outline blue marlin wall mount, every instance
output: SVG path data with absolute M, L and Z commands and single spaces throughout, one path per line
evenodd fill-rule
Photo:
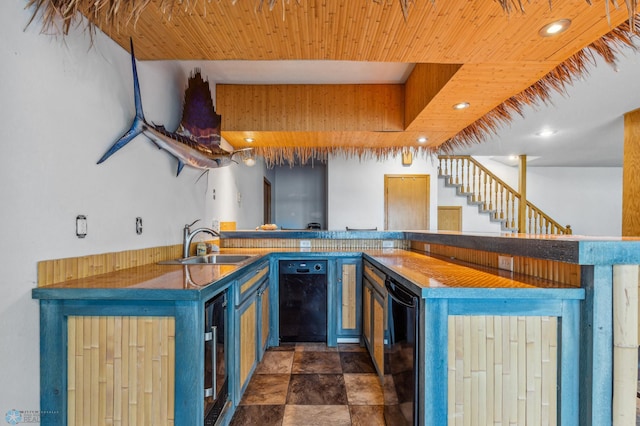
M 165 151 L 178 160 L 177 175 L 181 172 L 185 165 L 195 168 L 205 170 L 227 166 L 234 162 L 233 157 L 240 152 L 252 149 L 250 148 L 232 151 L 228 151 L 220 147 L 220 130 L 221 116 L 215 113 L 208 82 L 202 80 L 200 69 L 195 69 L 189 79 L 185 95 L 182 119 L 177 130 L 173 132 L 169 131 L 163 126 L 149 123 L 144 117 L 134 51 L 133 42 L 130 39 L 133 77 L 135 110 L 136 114 L 128 131 L 113 144 L 96 164 L 100 164 L 136 137 L 143 134 L 159 148 Z

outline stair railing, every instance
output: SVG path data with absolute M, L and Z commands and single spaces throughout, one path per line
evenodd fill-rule
M 525 230 L 519 230 L 519 220 L 518 215 L 521 196 L 519 192 L 515 190 L 470 156 L 439 156 L 439 176 L 445 179 L 448 186 L 456 186 L 458 194 L 466 196 L 470 204 L 478 205 L 480 210 L 490 214 L 492 220 L 501 222 L 503 229 L 514 232 L 534 234 L 571 234 L 572 230 L 569 225 L 563 227 L 531 202 L 526 201 L 526 216 L 524 222 Z

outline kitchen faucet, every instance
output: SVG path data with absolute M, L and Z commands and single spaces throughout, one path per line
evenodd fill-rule
M 183 258 L 189 257 L 190 245 L 192 240 L 195 235 L 201 232 L 205 232 L 219 238 L 220 237 L 220 233 L 210 228 L 204 227 L 198 228 L 192 231 L 191 232 L 190 227 L 200 220 L 198 219 L 193 222 L 184 226 L 183 233 Z

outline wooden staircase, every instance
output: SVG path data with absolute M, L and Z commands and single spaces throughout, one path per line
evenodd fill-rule
M 524 217 L 520 220 L 521 194 L 515 190 L 470 156 L 439 156 L 439 177 L 444 179 L 445 186 L 455 188 L 457 195 L 466 197 L 468 205 L 476 205 L 480 213 L 487 214 L 492 222 L 499 222 L 503 231 L 508 232 L 534 234 L 572 234 L 570 225 L 562 226 L 532 203 L 525 200 Z

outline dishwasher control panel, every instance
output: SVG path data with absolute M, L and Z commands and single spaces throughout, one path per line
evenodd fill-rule
M 326 260 L 281 260 L 279 263 L 279 271 L 280 275 L 286 274 L 284 275 L 311 274 L 327 274 L 327 264 Z

